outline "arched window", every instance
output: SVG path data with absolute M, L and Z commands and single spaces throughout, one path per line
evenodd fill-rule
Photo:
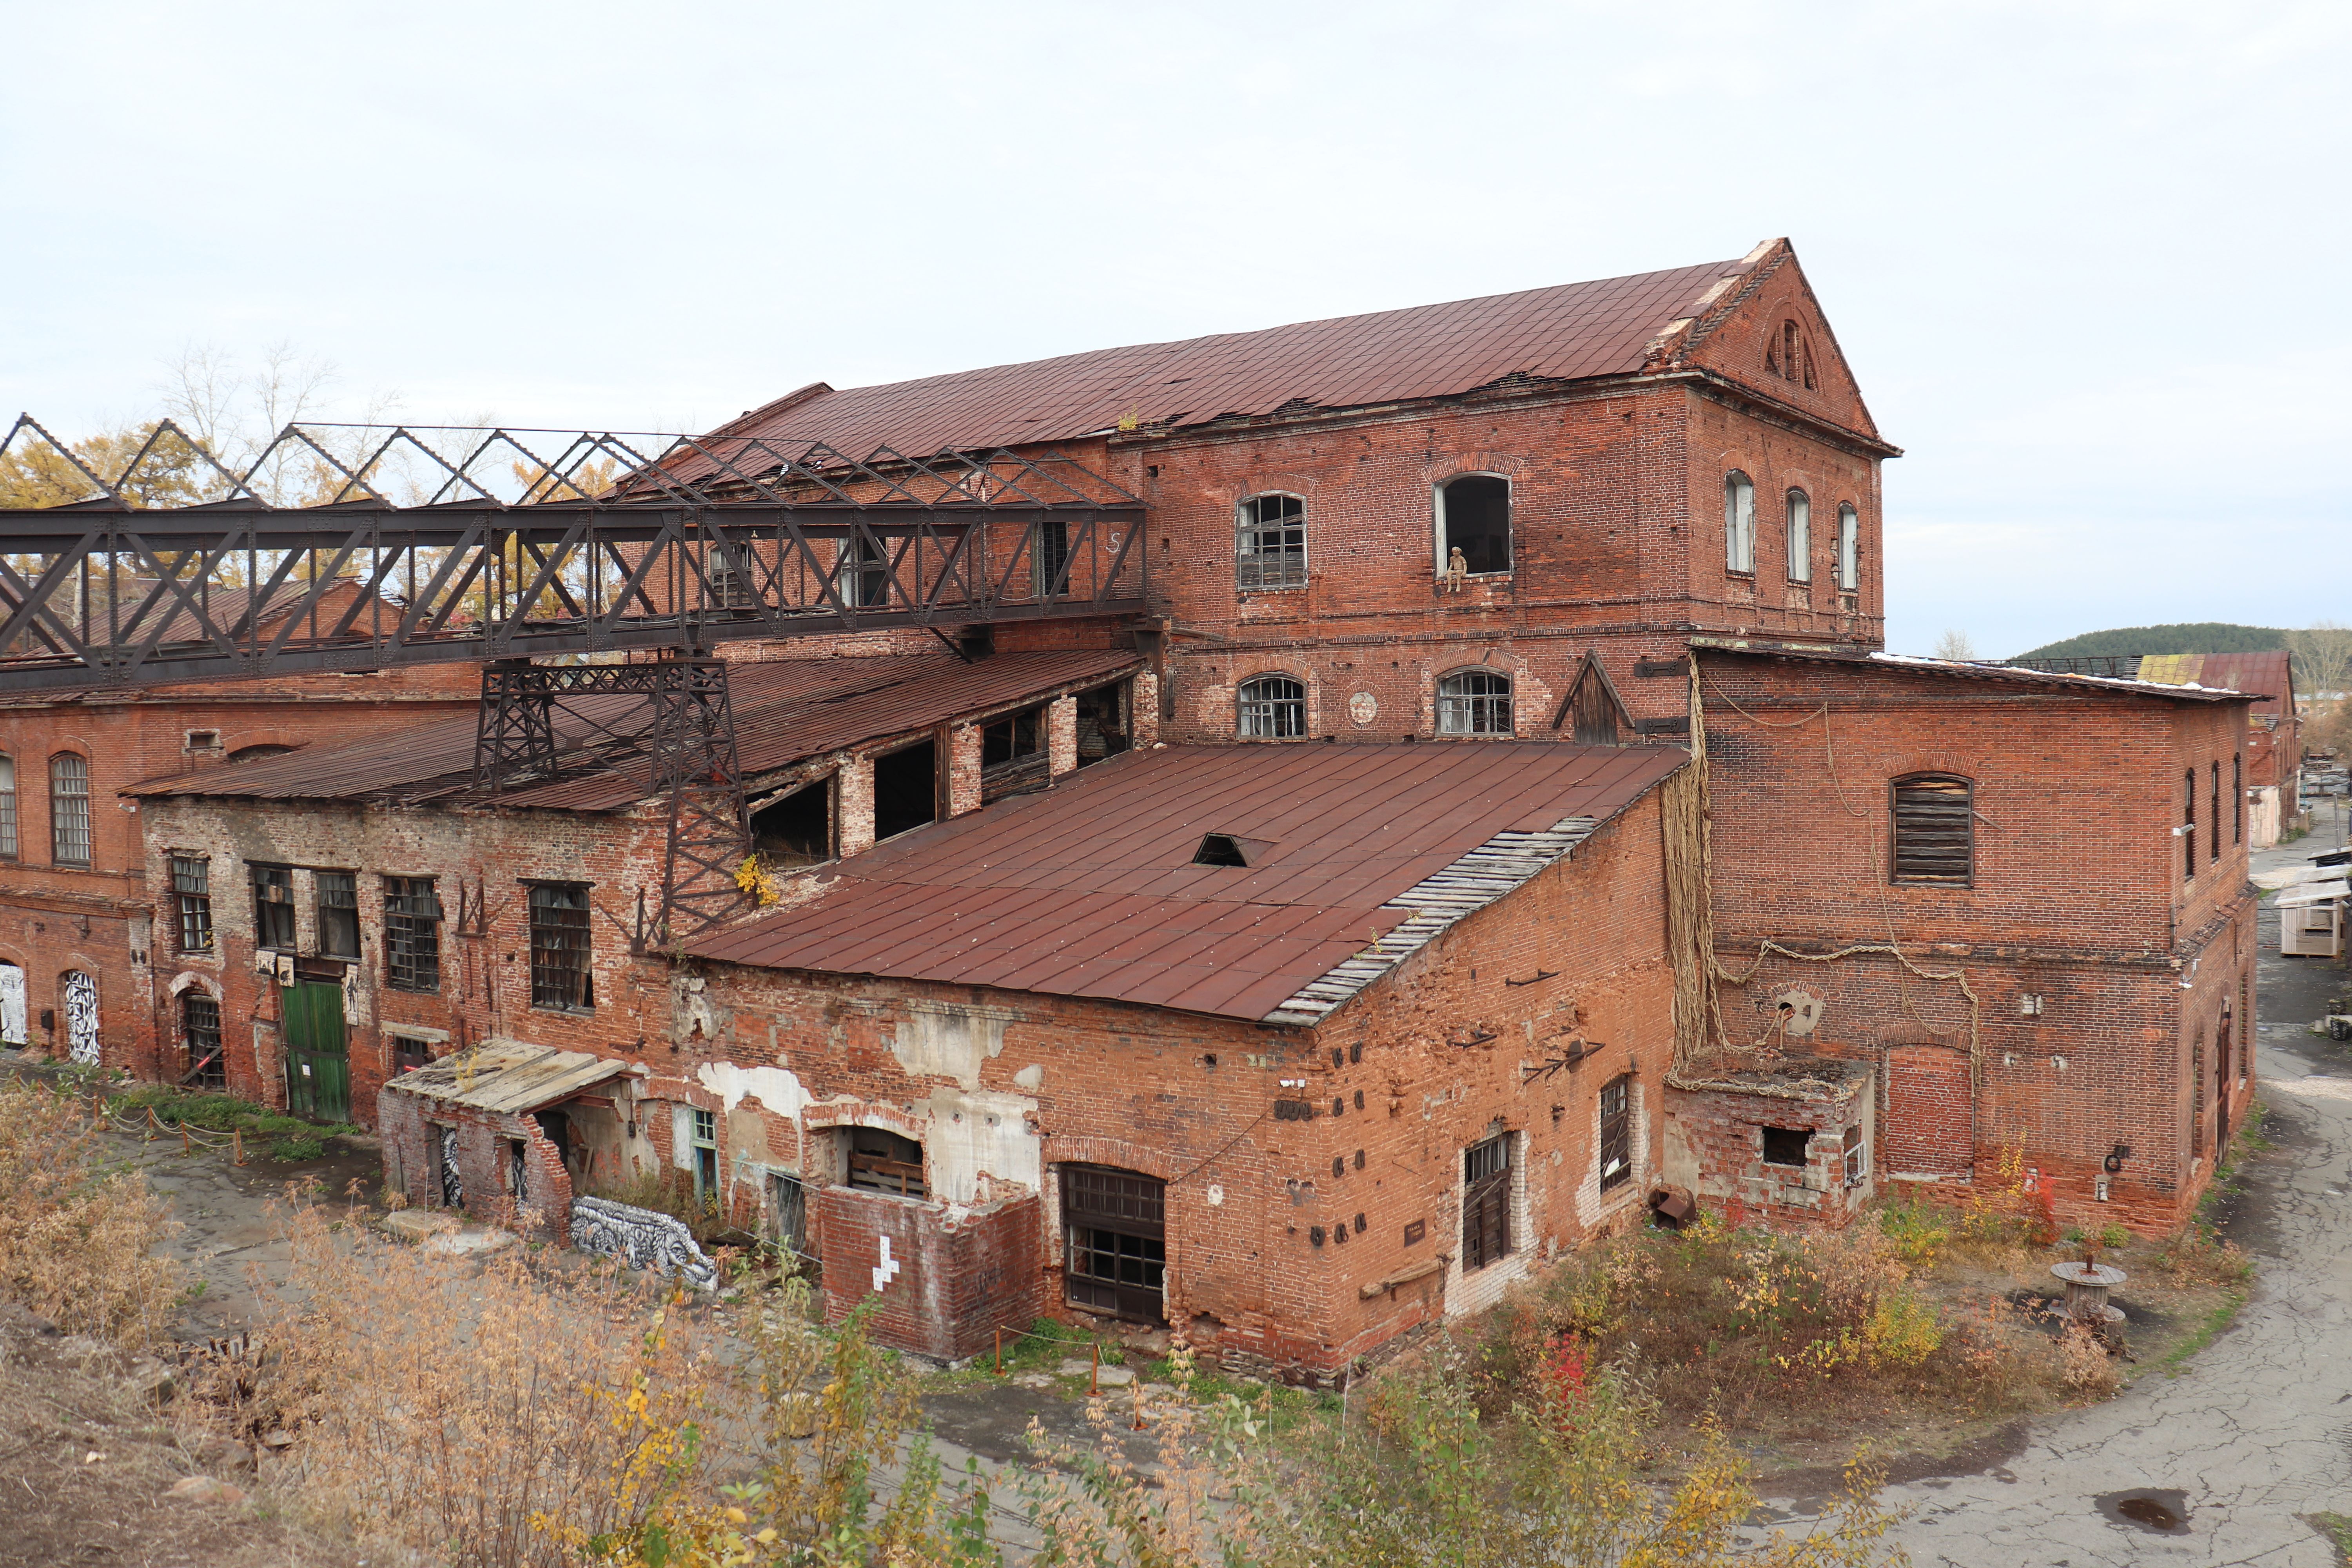
M 1786 494 L 1787 570 L 1790 582 L 1810 584 L 1811 577 L 1810 520 L 1810 500 L 1803 489 L 1791 489 Z
M 1268 493 L 1242 500 L 1237 510 L 1237 585 L 1242 591 L 1304 586 L 1307 579 L 1303 499 L 1290 494 Z
M 1940 774 L 1916 774 L 1894 780 L 1891 785 L 1891 880 L 1896 883 L 1968 887 L 1972 884 L 1972 783 L 1961 777 Z
M 1239 732 L 1243 738 L 1269 739 L 1298 739 L 1307 735 L 1306 689 L 1302 682 L 1281 675 L 1266 675 L 1244 681 L 1239 689 Z
M 1738 574 L 1752 574 L 1754 567 L 1755 502 L 1753 483 L 1745 473 L 1735 469 L 1727 474 L 1725 481 L 1725 518 L 1727 571 Z
M 76 753 L 60 752 L 50 759 L 52 861 L 60 866 L 89 866 L 91 859 L 91 826 L 88 760 Z
M 1507 675 L 1479 668 L 1445 676 L 1438 685 L 1437 732 L 1446 735 L 1509 735 L 1514 732 L 1511 680 Z
M 16 785 L 15 765 L 12 758 L 0 755 L 0 859 L 15 859 L 18 855 L 17 839 Z
M 1859 518 L 1855 508 L 1848 504 L 1840 506 L 1838 530 L 1838 585 L 1841 590 L 1851 592 L 1857 589 L 1859 570 Z
M 1816 386 L 1814 358 L 1801 324 L 1793 319 L 1785 319 L 1777 332 L 1767 338 L 1765 360 L 1768 370 L 1788 382 L 1798 384 L 1810 391 Z
M 1494 475 L 1466 475 L 1449 480 L 1437 489 L 1437 572 L 1442 575 L 1450 574 L 1456 552 L 1463 559 L 1462 572 L 1470 575 L 1505 574 L 1512 569 L 1510 511 L 1510 481 Z

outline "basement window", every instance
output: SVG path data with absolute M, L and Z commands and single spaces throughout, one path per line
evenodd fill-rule
M 874 762 L 874 795 L 875 834 L 877 840 L 889 838 L 938 820 L 938 793 L 935 742 L 928 741 L 877 757 Z
M 1243 682 L 1238 689 L 1238 731 L 1244 739 L 1300 739 L 1307 734 L 1305 683 L 1283 675 L 1266 675 Z
M 253 865 L 248 868 L 255 905 L 256 948 L 283 952 L 292 952 L 296 946 L 294 905 L 291 895 L 291 869 L 284 866 Z
M 830 775 L 783 796 L 751 814 L 750 824 L 754 848 L 776 868 L 795 868 L 815 865 L 834 858 L 834 780 Z
M 1972 880 L 1972 784 L 1967 780 L 1950 775 L 1921 774 L 1894 780 L 1890 785 L 1892 828 L 1891 880 L 1898 884 L 1969 887 Z
M 360 957 L 360 934 L 355 873 L 341 871 L 320 871 L 313 874 L 316 888 L 319 950 L 321 955 L 351 959 Z
M 1513 1251 L 1510 1230 L 1511 1170 L 1510 1133 L 1503 1133 L 1465 1149 L 1462 1229 L 1463 1267 L 1465 1272 L 1483 1268 Z
M 530 884 L 529 898 L 532 1007 L 571 1012 L 591 1012 L 594 1006 L 591 969 L 590 896 L 585 884 Z
M 1605 1193 L 1632 1180 L 1630 1096 L 1631 1075 L 1622 1075 L 1602 1086 L 1600 1097 L 1600 1189 Z
M 1243 500 L 1238 510 L 1237 587 L 1243 591 L 1299 587 L 1307 583 L 1307 569 L 1303 500 L 1289 494 L 1265 494 Z
M 1512 568 L 1509 479 L 1494 475 L 1467 475 L 1449 480 L 1435 491 L 1438 529 L 1437 571 L 1442 577 L 1451 573 L 1454 554 L 1460 552 L 1464 573 L 1472 575 L 1508 574 Z
M 860 1127 L 850 1130 L 845 1184 L 853 1188 L 916 1199 L 927 1198 L 928 1191 L 923 1171 L 923 1151 L 920 1142 L 884 1130 Z
M 1808 1146 L 1811 1134 L 1808 1130 L 1765 1127 L 1761 1130 L 1764 1163 L 1801 1168 L 1808 1163 Z

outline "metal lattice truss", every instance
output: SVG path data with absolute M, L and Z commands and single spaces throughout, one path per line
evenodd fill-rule
M 1149 558 L 1138 541 L 1145 511 L 1138 498 L 1071 459 L 995 449 L 911 457 L 883 447 L 856 458 L 824 445 L 785 447 L 753 437 L 625 437 L 612 433 L 297 425 L 236 466 L 166 420 L 110 475 L 23 415 L 0 444 L 0 482 L 45 504 L 0 510 L 0 679 L 15 689 L 77 688 L 660 647 L 704 647 L 721 641 L 1142 610 Z

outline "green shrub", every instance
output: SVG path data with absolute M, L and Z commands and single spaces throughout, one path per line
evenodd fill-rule
M 1913 1194 L 1908 1194 L 1900 1202 L 1888 1204 L 1880 1213 L 1880 1228 L 1894 1245 L 1897 1254 L 1906 1264 L 1922 1265 L 1931 1262 L 1953 1234 L 1948 1215 Z

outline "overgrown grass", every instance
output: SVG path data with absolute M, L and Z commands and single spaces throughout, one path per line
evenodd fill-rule
M 163 1206 L 150 1194 L 139 1173 L 110 1169 L 101 1158 L 96 1123 L 81 1102 L 34 1082 L 0 1081 L 0 1294 L 73 1331 L 138 1347 L 157 1335 L 176 1303 L 180 1289 L 179 1267 L 150 1253 L 167 1227 Z
M 319 1158 L 324 1152 L 326 1139 L 365 1134 L 365 1129 L 352 1123 L 313 1123 L 225 1093 L 190 1091 L 162 1084 L 141 1084 L 109 1097 L 109 1109 L 125 1116 L 138 1116 L 152 1110 L 159 1121 L 220 1133 L 236 1132 L 257 1152 L 280 1162 L 292 1163 Z

